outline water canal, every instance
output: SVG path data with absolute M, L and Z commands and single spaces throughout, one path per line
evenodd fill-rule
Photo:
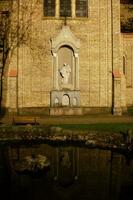
M 71 200 L 75 199 L 88 200 L 130 200 L 133 195 L 133 160 L 128 160 L 124 155 L 108 150 L 104 150 L 96 148 L 91 148 L 75 145 L 60 145 L 38 144 L 20 144 L 6 145 L 1 146 L 0 151 L 0 184 L 2 199 L 15 200 L 13 199 L 26 200 L 43 200 L 41 199 L 50 200 Z M 35 161 L 39 156 L 44 159 L 39 165 Z M 41 165 L 45 159 L 48 163 L 42 167 Z

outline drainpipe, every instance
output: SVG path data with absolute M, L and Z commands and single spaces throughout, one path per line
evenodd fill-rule
M 2 55 L 3 53 L 2 58 L 2 66 L 0 70 L 1 75 L 0 80 L 0 114 L 2 114 L 2 89 L 3 81 L 3 77 L 4 63 L 4 50 L 5 52 L 4 45 L 4 38 L 2 38 Z
M 111 0 L 111 30 L 112 34 L 111 32 L 112 40 L 112 111 L 114 115 L 122 115 L 121 101 L 120 97 L 121 93 L 121 75 L 118 69 L 115 69 L 116 66 L 114 66 L 114 39 L 115 35 L 114 30 L 114 19 L 115 21 L 113 13 L 114 12 L 113 7 L 113 1 L 115 0 Z
M 114 48 L 113 43 L 113 5 L 112 0 L 111 1 L 111 39 L 112 49 L 111 53 L 112 63 L 112 112 L 113 114 L 114 102 L 114 85 L 113 72 L 113 46 Z
M 20 0 L 18 0 L 17 3 L 18 4 L 17 7 L 18 7 L 17 14 L 17 67 L 16 71 L 17 69 L 16 82 L 16 111 L 18 115 L 19 113 L 19 105 L 18 98 L 19 92 L 18 81 L 18 77 L 19 63 L 19 15 L 20 11 L 19 13 L 20 9 Z

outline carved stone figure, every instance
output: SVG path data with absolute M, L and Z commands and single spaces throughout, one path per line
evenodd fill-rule
M 71 69 L 69 65 L 65 63 L 64 62 L 63 67 L 61 67 L 59 71 L 62 78 L 62 83 L 64 84 L 68 84 L 71 71 Z

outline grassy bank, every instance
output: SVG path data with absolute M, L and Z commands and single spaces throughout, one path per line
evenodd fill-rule
M 30 133 L 37 132 L 35 133 L 43 132 L 48 133 L 49 128 L 52 127 L 59 127 L 63 129 L 78 130 L 91 130 L 98 131 L 99 133 L 104 131 L 109 132 L 125 132 L 125 134 L 128 130 L 132 130 L 133 133 L 133 123 L 97 123 L 95 124 L 65 124 L 47 125 L 49 126 L 41 125 L 27 125 L 23 126 L 19 125 L 1 125 L 0 128 L 0 133 L 6 133 L 4 134 L 13 133 L 11 134 L 18 132 L 16 133 L 30 132 L 28 133 L 32 132 Z
M 55 125 L 58 126 L 64 129 L 77 129 L 84 130 L 86 129 L 91 130 L 102 131 L 117 132 L 122 132 L 120 131 L 125 132 L 129 130 L 129 129 L 133 130 L 133 123 L 106 123 L 100 124 L 102 123 L 99 123 L 95 124 L 71 124 Z

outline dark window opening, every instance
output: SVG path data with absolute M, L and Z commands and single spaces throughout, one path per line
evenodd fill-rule
M 70 17 L 71 15 L 71 0 L 60 0 L 60 16 L 63 17 Z
M 87 0 L 76 0 L 76 17 L 87 17 L 88 15 L 88 5 Z
M 47 16 L 55 16 L 55 0 L 44 0 L 44 15 Z

